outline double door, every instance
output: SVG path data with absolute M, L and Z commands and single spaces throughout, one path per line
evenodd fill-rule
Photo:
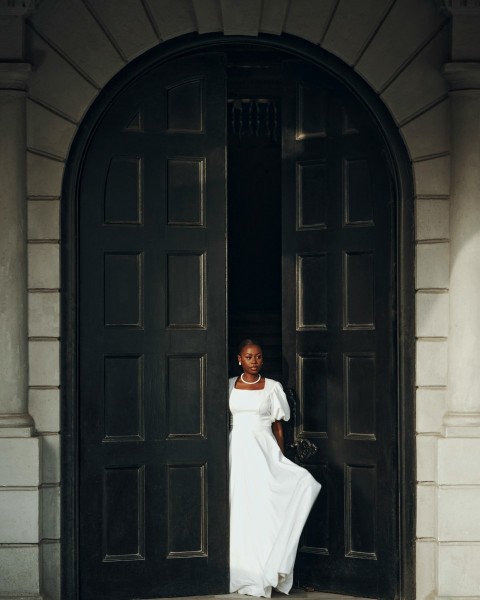
M 226 62 L 223 53 L 207 53 L 171 60 L 131 80 L 100 118 L 86 153 L 79 182 L 79 501 L 79 587 L 81 599 L 102 600 L 212 594 L 228 592 L 228 550 L 227 265 Z M 305 529 L 297 562 L 297 584 L 393 599 L 397 580 L 396 444 L 395 265 L 394 207 L 382 143 L 366 110 L 340 85 L 311 66 L 286 59 L 281 70 L 281 196 L 282 340 L 285 384 L 295 405 L 295 456 L 324 486 Z

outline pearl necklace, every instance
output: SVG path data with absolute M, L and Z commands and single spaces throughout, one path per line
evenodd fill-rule
M 244 374 L 243 372 L 240 377 L 242 382 L 248 385 L 253 385 L 258 383 L 259 382 L 260 382 L 262 376 L 259 374 L 258 378 L 256 381 L 250 382 L 245 380 L 243 376 Z

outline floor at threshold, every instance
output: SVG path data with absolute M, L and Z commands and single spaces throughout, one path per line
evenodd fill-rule
M 288 596 L 274 591 L 271 597 L 279 600 L 282 598 L 286 600 L 290 598 L 293 600 L 373 600 L 365 598 L 350 596 L 339 594 L 323 592 L 309 592 L 299 589 L 293 589 Z M 223 595 L 215 595 L 197 596 L 179 597 L 170 599 L 166 598 L 158 599 L 159 600 L 248 600 L 248 599 L 252 600 L 251 596 L 239 594 L 225 594 Z

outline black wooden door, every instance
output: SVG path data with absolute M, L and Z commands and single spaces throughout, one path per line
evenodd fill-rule
M 79 411 L 79 587 L 82 600 L 149 598 L 166 596 L 221 593 L 228 591 L 227 415 L 225 331 L 226 309 L 225 276 L 225 81 L 222 55 L 211 54 L 170 61 L 133 81 L 112 103 L 100 121 L 87 153 L 80 182 L 79 209 L 80 214 Z
M 383 143 L 366 110 L 332 79 L 305 64 L 291 63 L 286 66 L 283 105 L 283 279 L 284 283 L 283 346 L 289 369 L 289 386 L 296 391 L 298 412 L 296 434 L 299 443 L 316 445 L 317 452 L 303 462 L 324 487 L 307 523 L 297 558 L 297 572 L 300 585 L 313 585 L 316 589 L 383 598 L 395 598 L 398 575 L 397 489 L 396 446 L 395 247 L 394 209 Z

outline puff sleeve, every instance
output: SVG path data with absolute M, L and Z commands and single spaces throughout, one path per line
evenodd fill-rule
M 269 395 L 270 403 L 271 423 L 277 420 L 282 420 L 288 421 L 290 417 L 290 410 L 287 399 L 282 386 L 279 382 L 275 381 Z

